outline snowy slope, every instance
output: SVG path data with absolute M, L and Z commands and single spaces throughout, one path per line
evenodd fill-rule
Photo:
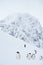
M 38 47 L 41 48 L 39 47 L 43 48 L 43 31 L 41 26 L 38 20 L 32 16 L 28 14 L 15 14 L 17 15 L 12 15 L 7 17 L 3 20 L 0 22 L 0 29 L 5 32 L 6 32 L 11 35 L 17 38 L 22 39 L 22 40 L 27 42 L 27 43 L 31 42 L 31 45 L 33 43 L 34 44 Z M 28 40 L 29 40 L 29 41 L 28 42 Z
M 39 48 L 38 48 L 34 45 L 29 43 L 28 45 L 26 42 L 24 42 L 21 40 L 17 38 L 15 38 L 9 35 L 4 32 L 0 31 L 0 65 L 43 65 L 43 59 L 41 60 L 40 61 L 40 56 L 43 56 L 43 49 Z M 35 49 L 36 51 L 37 49 L 37 54 L 35 55 L 35 59 L 34 60 L 32 59 L 28 60 L 30 59 L 27 59 L 26 55 L 28 54 L 26 53 L 32 53 L 33 54 Z M 16 52 L 19 51 L 20 53 L 21 58 L 19 59 L 16 58 Z M 26 48 L 24 48 L 24 44 L 26 44 Z
M 26 14 L 17 14 L 19 15 L 15 15 L 11 16 L 13 15 L 6 17 L 8 18 L 3 19 L 5 20 L 0 21 L 0 65 L 43 65 L 43 29 L 37 19 L 36 20 L 33 16 Z M 20 53 L 20 59 L 17 59 L 16 56 L 18 50 Z M 31 58 L 29 59 L 30 56 L 27 56 L 27 54 L 29 54 L 30 52 L 31 54 Z M 36 55 L 35 53 L 35 49 L 37 51 Z M 35 55 L 35 56 L 34 60 L 33 58 L 34 56 L 32 55 Z M 26 46 L 27 47 L 24 46 L 25 44 Z

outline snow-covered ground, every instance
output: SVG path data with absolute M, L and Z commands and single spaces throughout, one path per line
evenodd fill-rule
M 2 21 L 0 21 L 0 65 L 43 65 L 43 31 L 41 26 L 39 22 L 34 18 L 29 15 L 18 15 L 20 16 L 16 15 L 18 16 L 14 16 L 10 18 L 9 17 Z M 29 60 L 27 56 L 28 53 L 31 53 L 33 55 L 34 53 L 35 55 L 35 57 L 34 60 L 32 56 Z M 17 59 L 16 56 L 16 52 L 19 51 L 20 53 L 20 59 Z M 37 51 L 36 55 L 35 53 L 35 49 Z M 35 40 L 35 41 L 32 40 L 36 39 Z M 26 47 L 23 46 L 26 45 Z
M 21 40 L 17 38 L 17 39 L 9 35 L 4 32 L 0 31 L 0 65 L 43 65 L 43 59 L 41 60 L 40 61 L 40 56 L 43 56 L 43 49 L 39 48 L 38 48 L 35 46 L 29 43 L 28 45 L 26 42 L 24 42 Z M 34 56 L 36 56 L 34 60 L 32 59 L 28 60 L 30 59 L 27 59 L 26 55 L 29 53 L 32 53 L 33 54 L 35 49 L 36 51 L 37 49 L 37 54 Z M 20 59 L 16 59 L 16 52 L 19 51 L 21 56 L 21 58 Z M 26 48 L 24 48 L 24 44 L 26 44 Z

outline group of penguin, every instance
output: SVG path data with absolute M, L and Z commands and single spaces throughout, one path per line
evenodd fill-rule
M 29 53 L 27 53 L 26 57 L 28 60 L 33 59 L 34 60 L 36 56 L 37 52 L 37 49 L 36 51 L 35 49 L 33 54 Z M 16 59 L 20 59 L 21 57 L 21 55 L 19 51 L 17 51 L 16 54 Z M 43 56 L 40 56 L 40 60 L 42 60 L 43 58 Z M 26 47 L 26 45 L 23 46 Z

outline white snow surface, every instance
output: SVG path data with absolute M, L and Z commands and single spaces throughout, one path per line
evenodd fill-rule
M 28 45 L 26 42 L 25 42 L 17 38 L 13 38 L 15 37 L 9 35 L 4 32 L 0 31 L 0 65 L 43 65 L 43 58 L 41 61 L 40 58 L 41 54 L 43 57 L 43 49 L 42 48 L 38 48 L 34 45 L 29 43 Z M 37 50 L 37 54 L 34 56 L 36 56 L 34 60 L 30 59 L 32 60 L 28 60 L 26 56 L 28 52 L 29 53 L 34 53 L 34 50 Z M 16 52 L 19 51 L 21 55 L 21 58 L 20 59 L 16 59 Z M 26 48 L 24 48 L 24 44 L 26 44 Z

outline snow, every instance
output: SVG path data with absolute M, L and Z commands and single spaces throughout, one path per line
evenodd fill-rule
M 13 18 L 10 24 L 9 21 L 11 20 L 7 21 L 7 18 L 4 23 L 4 21 L 2 22 L 0 22 L 0 65 L 43 65 L 43 58 L 41 60 L 40 59 L 41 55 L 43 57 L 43 48 L 42 49 L 43 45 L 42 43 L 43 41 L 43 32 L 42 27 L 41 27 L 39 22 L 37 21 L 35 21 L 37 20 L 29 15 L 23 15 L 25 14 L 21 15 L 17 15 L 14 20 Z M 34 61 L 31 57 L 30 61 L 27 57 L 27 55 L 28 53 L 35 54 L 35 58 Z M 16 58 L 16 52 L 19 51 L 20 53 L 21 58 L 19 59 Z M 37 42 L 34 42 L 33 39 L 36 39 L 34 40 L 38 39 L 38 41 Z M 36 55 L 34 51 L 35 50 L 37 51 Z M 24 46 L 26 43 L 26 49 Z M 34 24 L 35 25 L 32 24 L 33 22 Z M 12 34 L 13 31 L 14 34 Z M 41 37 L 41 39 L 38 38 Z M 36 45 L 35 43 L 36 43 L 38 44 Z M 37 46 L 41 45 L 40 46 L 40 47 Z M 21 19 L 22 16 L 22 21 Z M 30 19 L 29 21 L 27 20 Z M 8 24 L 6 23 L 8 22 Z
M 0 31 L 0 65 L 43 65 L 43 58 L 41 61 L 40 58 L 41 54 L 43 57 L 43 49 L 42 48 L 38 48 L 34 45 L 30 44 L 28 44 L 25 42 L 24 42 L 21 40 L 17 38 L 15 38 L 9 35 L 4 32 Z M 32 59 L 28 60 L 26 56 L 28 52 L 29 53 L 32 53 L 33 54 L 35 49 L 36 51 L 37 49 L 37 54 L 34 56 L 36 56 L 34 60 Z M 21 55 L 21 58 L 20 59 L 16 59 L 16 52 L 19 51 Z M 26 48 L 24 48 L 24 44 L 26 44 Z
M 32 40 L 32 43 L 36 45 L 38 47 L 39 47 L 43 48 L 43 31 L 41 26 L 38 20 L 32 16 L 28 14 L 15 14 L 17 15 L 13 15 L 9 16 L 5 19 L 4 20 L 2 23 L 0 21 L 0 27 L 2 31 L 6 32 L 11 35 L 15 37 L 23 40 L 24 41 L 28 42 L 29 43 L 28 39 L 29 41 L 30 39 L 30 43 Z

